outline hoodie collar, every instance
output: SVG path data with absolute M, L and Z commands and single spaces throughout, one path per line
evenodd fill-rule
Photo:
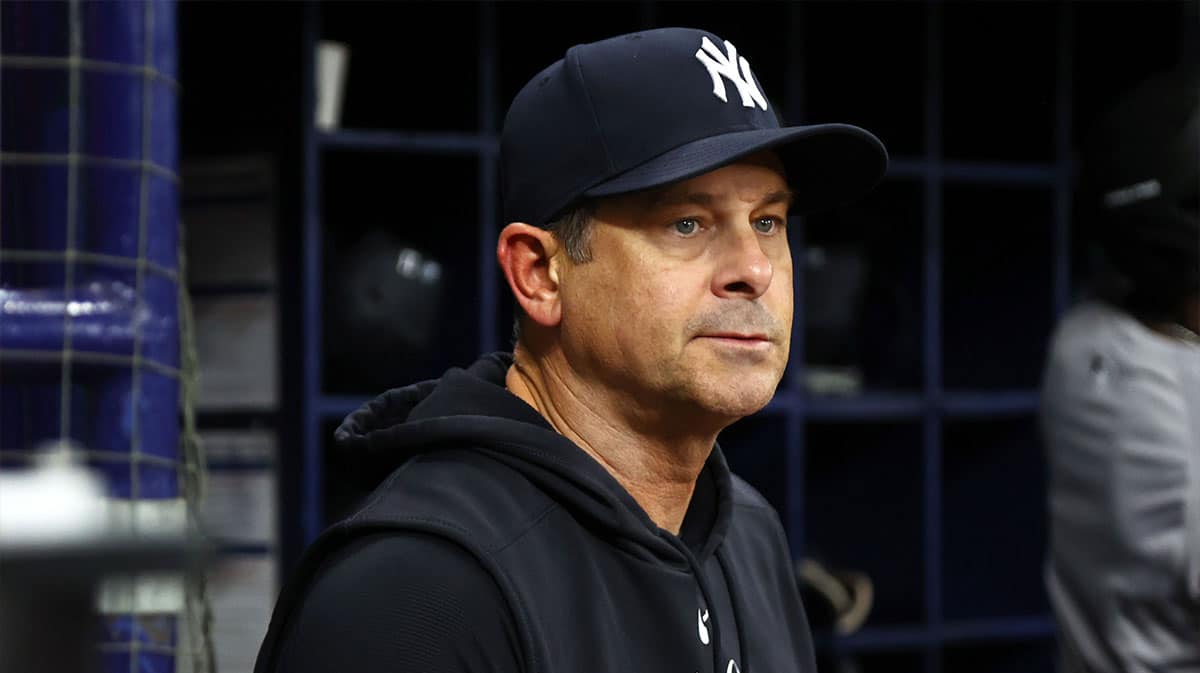
M 540 413 L 505 388 L 505 377 L 513 359 L 510 353 L 487 354 L 466 369 L 449 369 L 442 378 L 388 391 L 349 415 L 334 434 L 338 444 L 371 464 L 379 478 L 415 456 L 448 449 L 471 449 L 486 453 L 521 472 L 575 515 L 616 533 L 619 546 L 635 545 L 659 555 L 674 555 L 666 536 L 625 489 L 604 468 L 578 446 L 554 430 Z M 697 481 L 680 536 L 701 562 L 713 553 L 724 537 L 732 514 L 732 490 L 729 470 L 719 446 L 715 446 Z

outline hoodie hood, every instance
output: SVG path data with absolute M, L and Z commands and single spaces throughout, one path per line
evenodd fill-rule
M 441 378 L 387 391 L 348 416 L 334 434 L 340 449 L 351 451 L 377 482 L 413 458 L 449 450 L 477 450 L 521 473 L 584 524 L 601 532 L 611 543 L 637 555 L 678 560 L 681 554 L 671 535 L 657 526 L 634 499 L 597 461 L 552 427 L 540 413 L 505 388 L 505 377 L 513 359 L 510 353 L 495 353 L 482 357 L 467 369 L 450 368 Z M 680 536 L 701 562 L 713 553 L 724 537 L 733 511 L 731 474 L 719 447 L 715 445 L 696 485 Z

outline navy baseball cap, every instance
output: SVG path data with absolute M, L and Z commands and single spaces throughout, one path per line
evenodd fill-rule
M 805 214 L 843 204 L 868 192 L 886 172 L 887 154 L 883 144 L 872 134 L 856 126 L 837 124 L 783 127 L 748 63 L 734 45 L 706 31 L 688 28 L 662 28 L 618 36 L 569 48 L 564 57 L 535 76 L 516 95 L 505 118 L 500 141 L 502 189 L 506 222 L 522 221 L 542 227 L 583 198 L 621 194 L 661 186 L 700 175 L 762 150 L 773 149 L 783 162 L 795 197 L 793 212 Z

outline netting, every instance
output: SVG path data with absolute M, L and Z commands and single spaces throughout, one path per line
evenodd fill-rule
M 175 7 L 171 0 L 71 2 L 0 1 L 0 469 L 20 469 L 47 442 L 69 441 L 80 448 L 78 457 L 105 477 L 111 508 L 122 526 L 134 532 L 180 531 L 196 520 L 204 473 L 191 411 L 196 369 L 180 250 Z M 103 671 L 114 673 L 213 669 L 203 577 L 141 576 L 107 583 L 98 599 L 106 627 L 99 648 Z

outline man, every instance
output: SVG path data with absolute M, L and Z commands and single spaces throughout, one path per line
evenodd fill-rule
M 390 392 L 350 416 L 336 434 L 344 445 L 400 465 L 358 512 L 319 538 L 281 596 L 256 669 L 266 671 L 536 671 L 574 673 L 585 671 L 813 671 L 811 642 L 779 518 L 760 495 L 730 473 L 715 439 L 721 429 L 769 402 L 786 366 L 792 313 L 792 260 L 786 236 L 786 216 L 841 204 L 871 189 L 885 170 L 886 155 L 877 138 L 845 125 L 782 128 L 747 63 L 730 43 L 702 30 L 675 28 L 641 32 L 574 47 L 520 90 L 505 119 L 500 146 L 506 225 L 496 255 L 520 310 L 520 335 L 513 354 L 493 354 L 441 378 Z
M 1098 233 L 1108 263 L 1096 297 L 1072 309 L 1056 329 L 1045 376 L 1042 415 L 1050 468 L 1050 554 L 1045 575 L 1058 624 L 1065 673 L 1200 673 L 1200 335 L 1200 211 L 1197 207 L 1200 173 L 1200 72 L 1185 69 L 1153 78 L 1130 93 L 1104 114 L 1085 147 L 1081 206 Z

